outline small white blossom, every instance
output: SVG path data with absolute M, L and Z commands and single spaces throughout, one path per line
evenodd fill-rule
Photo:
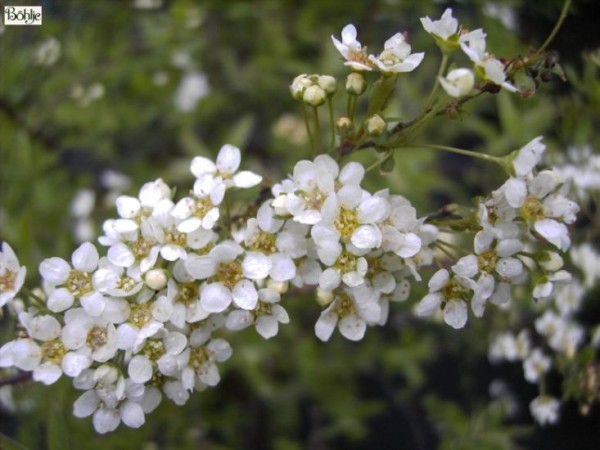
M 341 34 L 342 38 L 341 42 L 332 35 L 331 37 L 334 44 L 337 49 L 346 60 L 345 65 L 346 65 L 357 71 L 368 71 L 372 70 L 371 65 L 367 58 L 365 50 L 361 46 L 360 42 L 357 41 L 357 31 L 354 25 L 350 24 L 344 27 Z
M 20 266 L 19 262 L 14 252 L 8 243 L 4 242 L 2 245 L 0 252 L 0 309 L 10 301 L 13 300 L 23 286 L 27 269 L 23 266 Z
M 535 419 L 540 425 L 553 424 L 558 423 L 560 403 L 557 399 L 548 395 L 540 395 L 533 400 L 530 404 L 530 412 Z
M 376 58 L 373 54 L 369 56 L 369 61 L 375 65 L 382 73 L 395 73 L 410 72 L 420 65 L 424 57 L 424 53 L 415 53 L 411 54 L 411 46 L 406 42 L 404 34 L 397 33 L 384 43 L 384 50 Z

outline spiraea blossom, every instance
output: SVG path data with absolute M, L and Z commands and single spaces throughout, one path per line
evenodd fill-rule
M 26 269 L 24 266 L 20 266 L 19 262 L 14 252 L 8 243 L 4 242 L 0 251 L 0 308 L 1 308 L 16 296 L 24 283 L 26 273 Z
M 92 242 L 83 242 L 69 258 L 46 257 L 39 266 L 43 286 L 31 291 L 22 288 L 26 272 L 6 242 L 0 252 L 0 304 L 20 322 L 18 337 L 0 347 L 0 367 L 32 371 L 34 380 L 51 385 L 65 375 L 82 394 L 72 406 L 75 417 L 90 417 L 98 434 L 111 432 L 121 424 L 137 429 L 164 399 L 183 406 L 194 392 L 217 386 L 232 354 L 230 334 L 249 328 L 265 339 L 275 338 L 292 319 L 286 302 L 298 293 L 312 293 L 321 310 L 314 322 L 314 338 L 324 341 L 341 338 L 359 342 L 372 328 L 396 321 L 394 306 L 422 317 L 438 316 L 453 329 L 465 328 L 470 314 L 479 319 L 489 303 L 508 309 L 518 288 L 541 305 L 556 305 L 534 321 L 534 332 L 502 333 L 490 348 L 490 361 L 522 361 L 525 380 L 542 385 L 546 374 L 560 367 L 555 356 L 571 362 L 588 337 L 574 317 L 583 297 L 581 285 L 572 286 L 565 253 L 571 245 L 570 225 L 574 224 L 579 207 L 567 198 L 566 186 L 556 171 L 538 169 L 545 147 L 539 137 L 505 158 L 489 157 L 507 170 L 509 178 L 501 187 L 474 200 L 475 207 L 450 206 L 421 217 L 409 199 L 388 189 L 368 190 L 364 181 L 367 172 L 378 167 L 386 173 L 394 149 L 410 142 L 422 124 L 446 111 L 447 96 L 433 97 L 420 117 L 394 125 L 384 111 L 398 74 L 415 70 L 424 59 L 424 53 L 413 53 L 405 34 L 397 33 L 387 40 L 380 54 L 369 54 L 357 39 L 357 28 L 348 24 L 333 42 L 352 71 L 346 83 L 347 115 L 331 122 L 330 146 L 323 152 L 318 107 L 327 102 L 332 107 L 338 84 L 332 75 L 298 75 L 289 88 L 295 99 L 304 101 L 303 112 L 314 114 L 314 134 L 306 120 L 314 158 L 297 161 L 287 177 L 272 185 L 251 170 L 241 170 L 242 151 L 233 145 L 223 145 L 214 159 L 196 155 L 189 167 L 195 179 L 192 189 L 181 195 L 160 178 L 143 185 L 137 195 L 118 195 L 115 218 L 104 221 L 99 250 Z M 460 46 L 475 65 L 475 69 L 456 68 L 437 81 L 450 96 L 467 101 L 482 89 L 475 78 L 513 90 L 502 62 L 487 52 L 484 30 L 463 33 L 449 8 L 439 20 L 421 19 L 424 29 L 436 39 L 447 59 Z M 553 423 L 558 417 L 558 402 L 543 391 L 530 407 L 539 423 Z M 367 168 L 351 158 L 371 146 L 384 156 Z M 410 302 L 412 283 L 428 283 L 428 293 L 417 302 Z M 234 199 L 239 190 L 256 188 L 262 183 L 263 190 L 253 201 Z M 587 285 L 593 285 L 599 274 L 584 267 Z M 586 254 L 586 261 L 596 261 L 587 249 L 579 246 L 571 255 Z M 369 90 L 369 72 L 380 73 L 379 82 Z M 375 99 L 366 109 L 356 103 L 372 93 Z M 368 111 L 365 118 L 357 117 L 362 109 Z M 425 270 L 435 264 L 439 270 Z

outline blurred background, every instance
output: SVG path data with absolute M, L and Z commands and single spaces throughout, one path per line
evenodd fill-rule
M 0 240 L 9 242 L 28 269 L 29 285 L 40 281 L 35 267 L 48 256 L 68 257 L 78 243 L 98 237 L 103 219 L 114 216 L 114 198 L 121 193 L 136 195 L 141 184 L 159 177 L 186 192 L 193 184 L 188 162 L 196 155 L 214 156 L 225 142 L 241 147 L 244 166 L 275 182 L 284 177 L 298 160 L 311 156 L 299 106 L 289 95 L 288 85 L 300 73 L 332 74 L 342 83 L 347 71 L 330 39 L 350 22 L 357 26 L 361 43 L 375 53 L 394 32 L 406 32 L 413 51 L 427 52 L 422 66 L 402 78 L 389 109 L 391 116 L 411 118 L 420 110 L 437 72 L 440 56 L 432 38 L 422 29 L 419 17 L 438 18 L 448 6 L 466 29 L 485 28 L 489 50 L 497 56 L 515 57 L 541 45 L 561 13 L 562 1 L 307 0 L 218 1 L 132 0 L 120 1 L 30 0 L 5 2 L 1 5 L 42 5 L 43 26 L 0 27 Z M 506 328 L 509 314 L 493 309 L 460 332 L 416 320 L 409 310 L 424 292 L 415 284 L 408 303 L 395 305 L 387 326 L 368 330 L 365 340 L 354 344 L 335 334 L 326 345 L 316 339 L 312 328 L 321 308 L 310 296 L 289 297 L 285 303 L 293 322 L 268 342 L 250 330 L 230 336 L 235 355 L 222 366 L 222 382 L 214 389 L 195 394 L 184 408 L 165 400 L 140 430 L 123 427 L 105 437 L 95 434 L 90 420 L 73 418 L 70 405 L 79 394 L 66 379 L 48 388 L 28 381 L 0 387 L 0 448 L 13 449 L 327 449 L 440 449 L 598 448 L 600 413 L 594 407 L 586 418 L 579 415 L 576 404 L 566 403 L 559 426 L 541 428 L 533 425 L 527 406 L 538 390 L 524 381 L 520 364 L 491 366 L 487 358 L 489 330 Z M 539 85 L 537 94 L 525 99 L 505 91 L 470 102 L 455 120 L 439 119 L 424 131 L 423 142 L 449 145 L 503 155 L 543 133 L 548 149 L 548 162 L 563 163 L 600 149 L 600 62 L 599 3 L 594 0 L 574 0 L 569 17 L 550 48 L 558 51 L 568 82 L 555 77 Z M 425 152 L 398 153 L 392 174 L 366 180 L 369 188 L 387 187 L 411 200 L 421 217 L 452 201 L 464 203 L 499 186 L 505 177 L 494 168 L 471 159 Z M 580 240 L 597 242 L 599 229 L 594 198 L 587 199 L 576 232 Z M 0 342 L 8 342 L 15 333 L 13 318 L 0 318 Z M 593 324 L 600 320 L 599 304 L 592 295 L 583 311 Z M 345 109 L 345 96 L 339 95 L 334 106 L 340 115 Z M 359 159 L 367 163 L 374 161 L 373 153 Z M 0 381 L 12 374 L 0 370 Z

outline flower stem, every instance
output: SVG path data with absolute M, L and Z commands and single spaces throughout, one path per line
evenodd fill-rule
M 490 162 L 496 163 L 504 167 L 502 162 L 502 158 L 477 152 L 447 146 L 434 144 L 421 144 L 410 147 L 423 148 L 428 148 L 446 151 L 453 153 L 460 154 L 467 156 L 484 160 Z
M 391 151 L 386 152 L 385 156 L 379 159 L 365 169 L 365 173 L 367 173 L 371 171 L 380 166 L 388 159 L 393 156 L 393 150 L 389 150 Z
M 314 138 L 312 133 L 311 133 L 306 105 L 302 101 L 301 103 L 302 110 L 304 121 L 305 127 L 308 135 L 311 146 L 312 155 L 316 157 L 316 152 Z
M 541 54 L 548 46 L 555 37 L 562 25 L 567 16 L 568 12 L 571 2 L 571 0 L 565 0 L 559 18 L 551 32 L 544 42 L 540 47 L 535 53 L 535 55 Z
M 320 151 L 321 134 L 319 118 L 318 110 L 317 106 L 313 107 L 313 117 L 314 123 L 315 137 L 314 156 L 318 155 Z
M 335 130 L 334 115 L 332 97 L 328 97 L 327 101 L 328 105 L 329 118 L 330 126 L 330 147 L 332 150 L 335 144 Z
M 446 68 L 448 61 L 448 55 L 443 54 L 439 69 L 435 79 L 435 81 L 429 96 L 426 103 L 426 110 L 430 108 L 434 99 L 434 97 L 438 89 L 440 84 L 439 79 L 443 74 Z

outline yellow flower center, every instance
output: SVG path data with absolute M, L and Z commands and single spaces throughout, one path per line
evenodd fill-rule
M 135 304 L 131 306 L 131 310 L 129 318 L 130 323 L 131 323 L 140 329 L 152 320 L 151 306 L 147 303 L 144 304 Z
M 50 362 L 56 364 L 60 364 L 66 352 L 65 348 L 60 340 L 56 340 L 54 341 L 50 341 L 44 342 L 41 346 L 41 350 L 42 360 L 45 362 Z
M 522 215 L 524 219 L 528 222 L 534 222 L 541 219 L 545 218 L 543 205 L 541 201 L 536 197 L 532 195 L 529 195 L 520 209 Z
M 98 326 L 94 326 L 89 332 L 86 341 L 89 347 L 91 347 L 94 351 L 105 345 L 108 341 L 108 333 L 106 329 Z
M 86 272 L 82 272 L 77 270 L 72 269 L 70 272 L 65 285 L 68 291 L 76 297 L 80 297 L 90 292 L 93 288 L 90 274 Z
M 342 207 L 337 217 L 334 222 L 334 225 L 341 235 L 344 242 L 349 241 L 353 233 L 359 225 L 358 214 L 356 210 L 352 209 L 347 209 Z
M 478 266 L 481 271 L 484 272 L 490 273 L 494 271 L 498 260 L 495 250 L 489 249 L 479 254 L 477 260 L 478 258 Z

